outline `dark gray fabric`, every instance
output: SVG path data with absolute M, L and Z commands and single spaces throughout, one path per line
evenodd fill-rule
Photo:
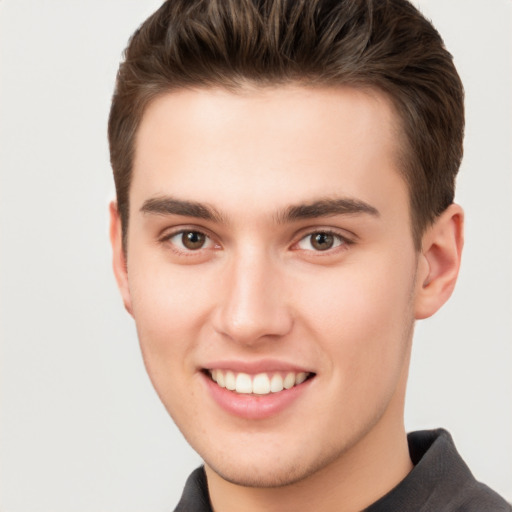
M 186 484 L 179 503 L 173 512 L 213 512 L 210 504 L 208 492 L 206 476 L 203 467 L 199 467 L 191 473 L 187 480 Z
M 465 463 L 457 452 L 450 434 L 442 429 L 428 431 L 418 431 L 408 435 L 409 450 L 412 462 L 415 466 L 409 475 L 395 488 L 382 498 L 365 510 L 365 512 L 410 512 L 511 512 L 512 508 L 498 495 L 488 487 L 476 481 Z
M 476 481 L 468 468 L 456 450 L 450 434 L 441 428 L 436 430 L 415 432 L 408 435 L 409 448 L 411 459 L 415 467 L 405 479 L 387 494 L 365 510 L 365 512 L 512 512 L 512 507 L 488 487 Z M 207 483 L 203 467 L 195 470 L 188 479 L 182 497 L 174 512 L 212 512 L 209 501 Z

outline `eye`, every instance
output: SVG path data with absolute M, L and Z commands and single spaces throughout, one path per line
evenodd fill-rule
M 341 235 L 326 231 L 320 231 L 311 233 L 304 237 L 298 242 L 297 247 L 302 250 L 326 251 L 338 247 L 347 243 L 347 242 Z
M 196 251 L 202 249 L 212 248 L 216 246 L 213 241 L 205 234 L 199 231 L 193 230 L 183 230 L 166 237 L 166 240 L 176 247 L 177 249 L 185 252 L 188 251 Z

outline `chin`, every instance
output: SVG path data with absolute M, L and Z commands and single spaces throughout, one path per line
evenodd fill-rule
M 226 481 L 239 486 L 255 488 L 273 488 L 282 487 L 293 484 L 302 480 L 308 476 L 309 472 L 304 470 L 304 468 L 295 467 L 289 468 L 275 468 L 275 460 L 267 464 L 265 468 L 255 467 L 239 467 L 239 463 L 236 467 L 224 467 L 224 465 L 214 466 L 209 465 L 210 469 Z
M 331 463 L 336 459 L 336 453 L 322 458 L 318 457 L 315 461 L 299 460 L 300 456 L 295 455 L 288 460 L 283 460 L 282 456 L 269 455 L 267 460 L 262 459 L 248 463 L 238 460 L 230 460 L 225 457 L 220 461 L 211 462 L 205 458 L 205 464 L 221 478 L 233 484 L 246 487 L 259 488 L 274 488 L 288 486 L 304 480 Z

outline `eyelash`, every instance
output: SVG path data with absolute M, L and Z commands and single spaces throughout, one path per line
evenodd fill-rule
M 338 252 L 338 251 L 345 250 L 354 243 L 354 241 L 336 231 L 328 229 L 319 229 L 312 231 L 310 231 L 305 234 L 293 245 L 293 247 L 297 246 L 296 250 L 301 251 L 301 250 L 313 253 L 317 256 L 327 255 L 331 255 Z M 332 236 L 338 244 L 333 247 L 328 248 L 324 250 L 305 249 L 301 249 L 298 245 L 303 241 L 309 238 L 311 239 L 315 235 L 325 235 Z M 308 243 L 312 244 L 312 240 Z
M 179 255 L 190 256 L 195 256 L 201 253 L 205 248 L 201 247 L 195 250 L 194 249 L 182 248 L 177 247 L 176 243 L 172 243 L 171 241 L 173 238 L 181 235 L 182 236 L 188 233 L 194 233 L 205 237 L 206 240 L 215 245 L 214 249 L 221 246 L 214 242 L 212 236 L 199 229 L 190 228 L 186 229 L 182 229 L 168 233 L 163 236 L 159 239 L 159 242 L 165 244 L 169 244 L 174 252 L 178 253 Z
M 305 233 L 295 242 L 291 246 L 292 250 L 301 251 L 312 253 L 316 256 L 331 255 L 339 251 L 346 250 L 349 246 L 354 244 L 354 241 L 336 231 L 328 229 L 316 229 Z M 159 239 L 159 242 L 163 244 L 169 244 L 174 252 L 180 255 L 187 256 L 198 256 L 204 250 L 217 249 L 221 247 L 220 244 L 215 243 L 212 236 L 200 229 L 189 228 L 187 229 L 180 229 L 166 234 Z M 188 233 L 195 233 L 202 236 L 214 246 L 206 248 L 202 246 L 197 249 L 179 248 L 176 244 L 171 242 L 173 238 Z M 304 249 L 299 247 L 299 244 L 305 240 L 315 235 L 325 235 L 332 236 L 337 244 L 324 250 Z

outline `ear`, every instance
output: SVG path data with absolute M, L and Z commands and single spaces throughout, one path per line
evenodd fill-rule
M 114 273 L 126 310 L 133 316 L 132 312 L 131 297 L 128 281 L 128 277 L 126 256 L 123 247 L 122 232 L 121 221 L 116 202 L 112 201 L 109 206 L 110 216 L 110 238 L 113 251 L 113 267 Z
M 425 233 L 422 240 L 422 248 L 418 265 L 417 284 L 415 306 L 415 319 L 421 319 L 428 318 L 441 308 L 451 295 L 455 286 L 460 266 L 462 249 L 464 240 L 463 235 L 464 213 L 460 205 L 452 204 L 439 216 L 431 227 Z

